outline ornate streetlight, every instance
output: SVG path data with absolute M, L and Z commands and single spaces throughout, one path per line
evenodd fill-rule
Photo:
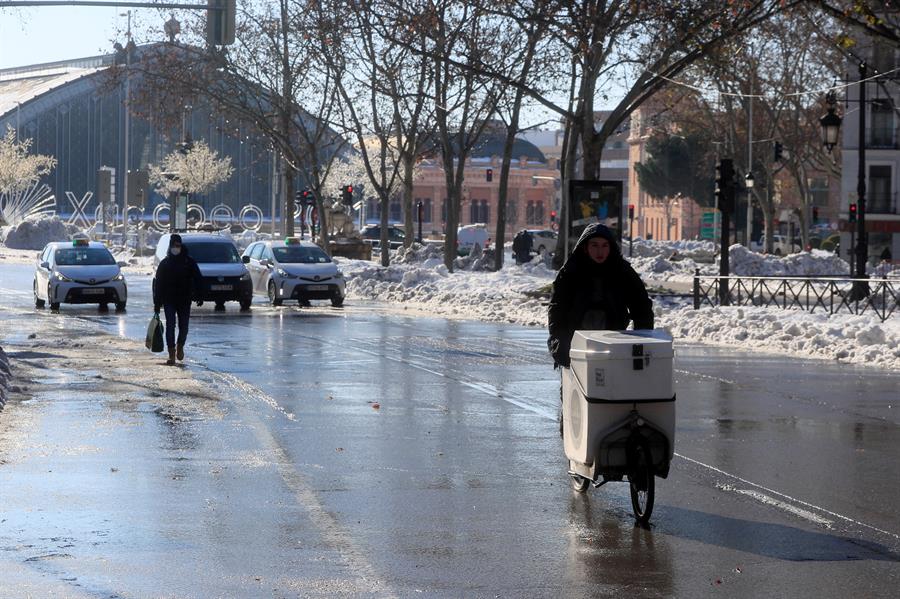
M 822 130 L 822 137 L 823 145 L 830 154 L 838 142 L 840 127 L 843 119 L 835 113 L 836 97 L 834 91 L 829 91 L 825 98 L 828 105 L 828 112 L 819 119 Z

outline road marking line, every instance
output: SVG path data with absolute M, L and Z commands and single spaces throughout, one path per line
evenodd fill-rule
M 702 467 L 713 471 L 761 490 L 828 515 L 837 519 L 863 527 L 891 537 L 900 540 L 900 535 L 878 528 L 807 502 L 745 479 L 720 469 L 713 466 L 675 452 L 675 456 Z
M 295 463 L 268 427 L 261 420 L 258 414 L 240 402 L 235 402 L 245 421 L 255 420 L 257 425 L 252 427 L 260 443 L 274 453 L 276 466 L 282 480 L 298 501 L 306 510 L 311 521 L 318 529 L 324 540 L 342 556 L 351 570 L 351 574 L 355 574 L 370 584 L 369 592 L 388 593 L 387 597 L 396 597 L 389 591 L 390 587 L 378 573 L 373 564 L 365 557 L 367 553 L 353 543 L 351 533 L 338 521 L 337 516 L 328 511 L 307 479 L 296 467 Z M 275 399 L 261 390 L 231 375 L 206 369 L 214 377 L 218 378 L 239 394 L 252 393 L 266 404 L 287 415 Z
M 803 519 L 805 519 L 829 529 L 833 528 L 833 521 L 819 516 L 811 512 L 774 498 L 758 491 L 747 489 L 737 489 L 729 485 L 715 485 L 722 490 L 731 491 L 754 498 L 764 504 L 781 509 Z

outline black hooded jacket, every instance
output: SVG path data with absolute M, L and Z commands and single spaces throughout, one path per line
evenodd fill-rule
M 181 252 L 176 256 L 169 251 L 164 259 L 158 264 L 153 284 L 153 299 L 156 312 L 164 304 L 184 305 L 190 303 L 195 292 L 202 280 L 202 275 L 196 262 L 189 256 L 187 247 L 182 245 Z
M 625 330 L 633 320 L 635 329 L 652 329 L 654 325 L 652 303 L 639 276 L 622 256 L 612 231 L 603 225 L 596 223 L 586 228 L 573 251 L 555 279 L 548 314 L 548 326 L 549 332 L 548 347 L 554 359 L 554 365 L 568 367 L 570 363 L 569 352 L 572 338 L 576 330 L 585 329 Z M 608 239 L 610 246 L 610 254 L 603 264 L 596 263 L 585 253 L 587 241 L 597 237 Z

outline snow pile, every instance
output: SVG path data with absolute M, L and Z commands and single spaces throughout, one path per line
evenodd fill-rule
M 761 254 L 751 251 L 740 245 L 733 245 L 728 252 L 732 274 L 743 276 L 808 276 L 849 275 L 849 264 L 834 253 L 815 249 L 809 252 L 803 252 L 782 257 Z
M 403 264 L 419 264 L 427 262 L 434 264 L 433 260 L 443 261 L 443 246 L 435 244 L 425 244 L 413 243 L 409 248 L 401 247 L 391 253 L 391 262 Z
M 518 267 L 509 261 L 500 272 L 461 270 L 449 273 L 441 259 L 420 248 L 415 251 L 421 262 L 397 263 L 385 269 L 372 262 L 340 259 L 340 266 L 348 277 L 347 292 L 350 298 L 373 300 L 395 305 L 402 309 L 433 315 L 545 327 L 547 320 L 547 293 L 556 273 L 539 260 Z M 795 356 L 822 358 L 878 366 L 900 370 L 900 314 L 882 324 L 874 314 L 854 315 L 815 313 L 759 307 L 710 308 L 694 311 L 687 301 L 663 303 L 656 300 L 657 326 L 668 328 L 677 340 L 728 345 L 739 349 L 784 352 Z M 649 264 L 658 257 L 641 258 Z M 822 259 L 812 255 L 813 262 Z
M 628 260 L 637 273 L 645 280 L 677 280 L 688 281 L 692 279 L 696 269 L 700 268 L 701 274 L 713 274 L 719 270 L 711 264 L 698 264 L 691 259 L 670 260 L 661 255 L 643 257 L 633 257 Z
M 661 256 L 668 258 L 673 256 L 692 259 L 698 261 L 712 261 L 717 253 L 717 246 L 712 241 L 702 240 L 686 240 L 664 241 L 646 240 L 635 237 L 631 250 L 632 257 L 650 257 Z M 622 250 L 625 254 L 629 254 L 629 245 L 627 241 L 623 241 Z
M 33 219 L 27 219 L 16 225 L 5 227 L 0 231 L 0 242 L 9 248 L 18 249 L 39 250 L 44 248 L 47 243 L 69 239 L 75 231 L 57 216 L 53 215 L 49 217 L 45 216 Z
M 9 386 L 9 379 L 11 378 L 11 374 L 8 356 L 5 353 L 0 346 L 0 410 L 5 403 Z
M 242 252 L 251 244 L 257 241 L 264 240 L 268 240 L 272 239 L 272 235 L 250 230 L 243 230 L 243 231 L 236 233 L 226 231 L 222 234 L 231 239 L 237 246 L 240 252 Z
M 894 317 L 883 323 L 871 315 L 812 313 L 798 311 L 743 307 L 705 308 L 696 310 L 686 307 L 668 311 L 657 307 L 657 326 L 667 328 L 676 340 L 710 343 L 733 346 L 740 349 L 782 352 L 795 356 L 822 358 L 900 370 L 900 318 Z
M 541 326 L 546 323 L 546 310 L 542 305 L 542 300 L 532 292 L 551 283 L 556 273 L 540 263 L 518 266 L 508 265 L 498 272 L 459 270 L 450 274 L 440 257 L 430 257 L 420 263 L 394 264 L 386 268 L 367 261 L 339 259 L 341 267 L 347 276 L 347 292 L 349 296 L 395 304 L 436 315 L 461 317 L 494 322 L 504 322 Z M 468 265 L 474 267 L 478 258 Z

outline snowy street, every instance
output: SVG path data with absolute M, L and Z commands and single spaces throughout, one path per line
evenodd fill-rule
M 900 524 L 895 507 L 900 488 L 895 457 L 900 435 L 897 370 L 681 342 L 676 345 L 677 437 L 671 474 L 657 483 L 657 503 L 650 530 L 634 527 L 626 485 L 614 483 L 580 496 L 571 490 L 557 428 L 558 376 L 549 365 L 543 328 L 429 316 L 401 304 L 349 298 L 345 308 L 271 308 L 258 299 L 250 314 L 195 309 L 185 368 L 169 368 L 142 346 L 150 307 L 148 275 L 130 272 L 128 313 L 98 314 L 96 307 L 63 305 L 59 315 L 33 309 L 29 264 L 0 265 L 0 341 L 13 366 L 12 392 L 0 423 L 0 596 L 113 596 L 433 597 L 687 596 L 892 596 L 900 580 Z

